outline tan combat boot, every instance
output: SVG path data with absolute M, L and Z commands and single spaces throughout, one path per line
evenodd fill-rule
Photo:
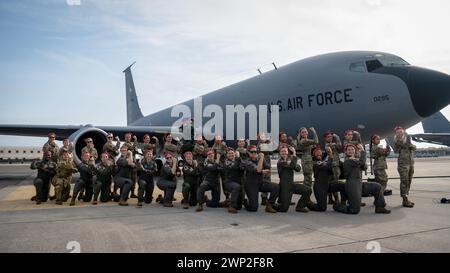
M 414 203 L 410 201 L 409 201 L 407 196 L 403 196 L 403 201 L 402 203 L 403 207 L 407 207 L 410 208 L 414 207 Z
M 230 206 L 229 208 L 228 206 L 228 212 L 231 213 L 236 214 L 237 212 L 238 211 L 234 208 Z
M 273 208 L 271 203 L 267 202 L 267 204 L 265 210 L 266 212 L 271 213 L 276 213 L 277 211 Z

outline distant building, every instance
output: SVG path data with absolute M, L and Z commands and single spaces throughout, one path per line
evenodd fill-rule
M 0 162 L 5 163 L 7 163 L 28 162 L 33 160 L 42 158 L 42 148 L 40 147 L 8 146 L 3 146 L 5 147 L 0 147 Z

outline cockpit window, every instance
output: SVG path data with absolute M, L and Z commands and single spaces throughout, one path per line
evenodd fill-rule
M 383 66 L 388 67 L 401 66 L 405 66 L 410 65 L 410 64 L 401 58 L 397 56 L 380 54 L 375 54 L 375 57 L 380 61 Z
M 366 61 L 366 64 L 368 72 L 370 72 L 379 68 L 383 67 L 382 63 L 378 60 L 377 59 L 373 60 L 370 60 Z
M 364 63 L 365 62 L 354 62 L 356 63 L 352 63 L 349 68 L 351 70 L 349 71 L 358 72 L 367 72 L 366 67 Z

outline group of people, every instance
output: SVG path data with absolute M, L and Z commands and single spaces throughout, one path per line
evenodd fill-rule
M 356 215 L 365 204 L 360 200 L 364 196 L 374 196 L 375 213 L 391 213 L 386 207 L 384 195 L 388 179 L 386 158 L 391 152 L 390 143 L 382 148 L 378 134 L 371 136 L 370 155 L 374 160 L 373 169 L 375 176 L 375 182 L 362 181 L 362 172 L 367 170 L 367 155 L 358 132 L 346 129 L 342 143 L 337 134 L 328 131 L 323 135 L 324 151 L 320 148 L 317 132 L 312 128 L 300 128 L 296 137 L 290 137 L 282 132 L 279 136 L 279 145 L 275 152 L 279 153 L 277 168 L 280 183 L 271 182 L 271 141 L 260 132 L 256 145 L 251 145 L 244 139 L 237 139 L 235 148 L 228 147 L 220 136 L 216 136 L 211 148 L 201 135 L 190 141 L 175 140 L 170 133 L 164 136 L 164 143 L 160 145 L 158 138 L 145 134 L 141 143 L 130 133 L 125 134 L 122 146 L 119 138 L 109 133 L 99 158 L 92 138 L 85 138 L 86 145 L 81 151 L 81 163 L 75 164 L 73 160 L 74 147 L 68 139 L 63 140 L 63 145 L 60 149 L 55 141 L 56 134 L 50 133 L 43 149 L 43 158 L 30 164 L 32 169 L 37 169 L 38 173 L 34 182 L 36 193 L 32 200 L 39 204 L 50 199 L 56 199 L 56 205 L 70 200 L 71 207 L 81 200 L 93 203 L 115 201 L 122 206 L 127 206 L 130 198 L 137 198 L 137 207 L 152 203 L 155 180 L 157 187 L 164 193 L 155 200 L 165 207 L 173 207 L 174 196 L 178 177 L 183 177 L 182 193 L 183 197 L 181 203 L 183 208 L 195 207 L 198 212 L 208 208 L 226 207 L 230 213 L 236 213 L 244 207 L 248 211 L 258 211 L 260 194 L 266 213 L 288 212 L 294 193 L 300 196 L 295 208 L 296 212 L 325 211 L 328 204 L 333 204 L 334 211 Z M 400 176 L 400 189 L 404 207 L 413 207 L 414 203 L 409 200 L 409 190 L 414 170 L 414 146 L 403 128 L 396 126 L 393 150 L 399 154 L 398 169 Z M 294 173 L 303 171 L 304 181 L 294 181 Z M 79 176 L 71 193 L 72 175 L 77 172 Z M 155 159 L 158 154 L 164 155 L 164 164 L 158 164 Z M 54 186 L 55 196 L 49 196 L 50 184 Z M 221 191 L 226 197 L 221 203 Z M 210 200 L 206 194 L 207 190 L 211 192 Z M 137 196 L 134 192 L 138 184 Z M 311 199 L 312 194 L 315 198 L 315 203 Z

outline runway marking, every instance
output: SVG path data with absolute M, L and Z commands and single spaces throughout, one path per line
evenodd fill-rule
M 358 243 L 365 243 L 371 241 L 377 241 L 381 240 L 388 239 L 405 236 L 419 234 L 450 229 L 450 225 L 449 227 L 433 228 L 435 229 L 425 230 L 419 231 L 406 233 L 393 235 L 382 237 L 367 239 L 361 240 L 357 240 L 353 239 L 351 240 L 355 240 L 352 242 L 344 243 L 340 243 L 332 245 L 323 246 L 301 249 L 284 252 L 285 253 L 291 253 L 302 252 L 312 250 L 329 248 L 333 247 L 344 246 L 353 244 Z M 352 239 L 344 236 L 343 236 L 327 232 L 325 232 L 316 230 L 314 231 L 322 232 L 326 234 L 344 238 L 344 239 Z M 406 253 L 406 251 L 399 250 L 393 248 L 383 247 L 383 248 L 392 250 L 404 253 Z

